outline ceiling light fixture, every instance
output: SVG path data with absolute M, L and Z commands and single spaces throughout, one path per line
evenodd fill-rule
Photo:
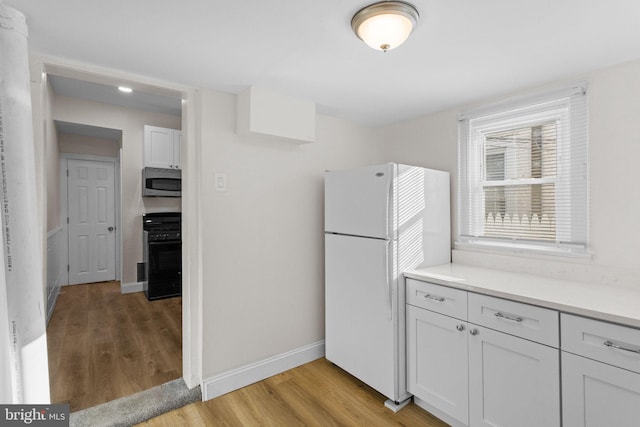
M 352 28 L 355 34 L 368 45 L 374 49 L 386 52 L 399 46 L 408 38 L 419 19 L 419 14 L 415 7 L 411 4 L 399 1 L 382 1 L 365 7 L 357 12 L 353 17 L 351 23 Z
M 132 89 L 128 87 L 122 86 L 120 86 L 119 85 L 118 90 L 125 93 L 131 93 L 132 91 Z

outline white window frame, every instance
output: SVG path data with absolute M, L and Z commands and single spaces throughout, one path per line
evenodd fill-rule
M 582 82 L 577 85 L 532 96 L 522 97 L 467 112 L 459 115 L 459 138 L 458 157 L 459 163 L 458 234 L 455 244 L 456 249 L 467 249 L 583 257 L 589 257 L 587 248 L 588 208 L 585 198 L 574 200 L 576 194 L 586 192 L 586 166 L 578 167 L 577 162 L 587 162 L 586 83 Z M 555 183 L 557 196 L 561 194 L 568 195 L 572 201 L 568 204 L 571 215 L 559 215 L 556 202 L 556 241 L 543 241 L 483 236 L 483 226 L 478 218 L 484 214 L 484 187 L 487 183 L 483 176 L 483 149 L 484 135 L 492 132 L 530 126 L 554 120 L 558 123 L 557 153 L 565 156 L 557 161 L 556 177 L 552 178 L 534 178 L 526 180 L 513 180 L 491 181 L 488 185 Z M 575 181 L 568 177 L 572 170 L 578 170 L 585 175 L 580 185 L 585 186 L 575 190 L 571 187 Z M 577 122 L 571 111 L 576 108 L 583 109 L 583 117 Z M 575 149 L 571 141 L 576 141 L 583 151 L 574 155 Z M 574 213 L 580 218 L 573 224 Z M 573 236 L 583 236 L 578 242 Z M 475 226 L 470 223 L 475 220 Z

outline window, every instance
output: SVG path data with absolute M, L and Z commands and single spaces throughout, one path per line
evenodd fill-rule
M 586 253 L 587 233 L 587 131 L 586 88 L 581 85 L 566 90 L 513 101 L 461 114 L 459 118 L 459 234 L 457 245 L 491 248 L 497 247 L 572 255 Z

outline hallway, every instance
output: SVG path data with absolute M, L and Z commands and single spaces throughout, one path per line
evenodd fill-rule
M 178 297 L 148 302 L 142 292 L 120 294 L 120 282 L 115 281 L 62 287 L 55 310 L 47 328 L 51 399 L 52 403 L 69 403 L 71 412 L 73 412 L 147 389 L 182 376 L 182 299 Z

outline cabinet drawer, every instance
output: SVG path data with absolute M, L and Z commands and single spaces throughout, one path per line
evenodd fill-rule
M 556 311 L 526 304 L 478 294 L 470 293 L 468 297 L 469 311 L 469 322 L 473 323 L 557 348 L 559 344 L 559 313 Z
M 562 350 L 593 359 L 636 372 L 640 373 L 640 330 L 610 323 L 562 313 L 561 319 Z
M 460 319 L 466 320 L 467 316 L 467 292 L 457 289 L 438 285 L 406 278 L 406 302 L 409 304 Z

